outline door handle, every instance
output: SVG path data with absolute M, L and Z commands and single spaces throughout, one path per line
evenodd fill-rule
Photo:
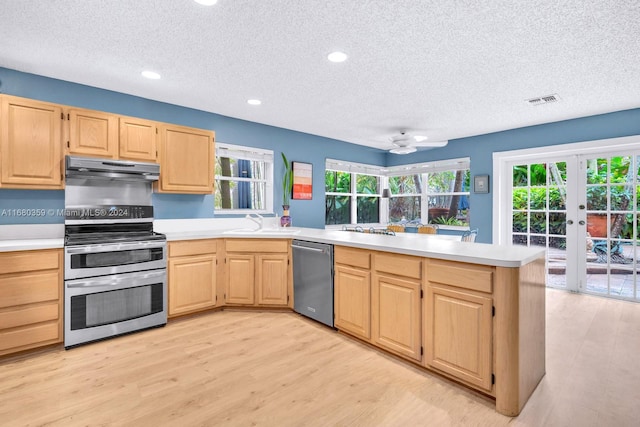
M 579 223 L 579 225 L 585 225 L 585 221 L 584 220 L 580 220 Z
M 567 219 L 567 224 L 570 225 L 574 224 L 573 223 L 573 220 L 569 219 L 568 221 Z

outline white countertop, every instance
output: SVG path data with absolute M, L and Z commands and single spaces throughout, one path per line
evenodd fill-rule
M 292 227 L 288 233 L 283 229 L 251 233 L 243 231 L 234 234 L 233 230 L 242 229 L 251 229 L 257 226 L 252 223 L 245 223 L 240 227 L 230 227 L 220 228 L 216 224 L 201 220 L 200 227 L 194 228 L 194 223 L 166 220 L 154 227 L 156 231 L 166 234 L 168 241 L 213 238 L 290 238 L 381 251 L 447 260 L 506 267 L 519 267 L 546 255 L 543 249 L 512 245 L 501 245 L 461 242 L 459 236 L 433 234 L 399 233 L 395 236 L 380 235 L 334 230 Z
M 379 235 L 343 231 L 306 228 L 276 229 L 257 233 L 246 231 L 233 231 L 255 228 L 255 224 L 226 221 L 202 220 L 159 220 L 154 223 L 154 230 L 166 234 L 168 241 L 215 238 L 261 238 L 272 239 L 276 238 L 297 239 L 388 252 L 447 260 L 506 267 L 519 267 L 544 256 L 545 252 L 543 249 L 513 245 L 498 245 L 463 242 L 459 242 L 459 236 L 418 234 L 414 233 L 399 233 L 395 236 Z M 37 233 L 44 238 L 37 238 L 31 233 L 24 233 L 17 235 L 5 232 L 5 240 L 0 239 L 0 252 L 57 248 L 63 248 L 64 240 L 62 236 L 58 237 L 60 230 L 58 225 L 53 233 L 47 233 L 40 229 Z

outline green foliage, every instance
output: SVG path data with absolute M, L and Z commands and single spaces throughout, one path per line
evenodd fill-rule
M 430 223 L 435 224 L 443 225 L 460 226 L 464 226 L 468 225 L 468 223 L 462 220 L 460 220 L 454 217 L 438 216 L 440 217 L 435 218 L 430 221 Z
M 428 185 L 429 193 L 440 193 L 451 192 L 454 188 L 454 184 L 456 176 L 456 171 L 442 171 L 444 172 L 429 173 L 428 178 Z
M 284 170 L 282 182 L 283 190 L 283 205 L 289 205 L 290 197 L 292 193 L 293 179 L 293 173 L 291 165 L 285 156 L 284 152 L 281 152 L 282 157 L 284 164 Z
M 379 179 L 377 176 L 369 175 L 361 175 L 359 173 L 356 177 L 356 194 L 379 194 Z
M 327 192 L 350 193 L 351 178 L 351 174 L 347 172 L 343 172 L 327 170 L 325 173 L 325 191 Z
M 421 191 L 421 174 L 413 174 L 415 175 L 398 176 L 394 176 L 389 178 L 389 187 L 392 194 L 419 194 Z
M 357 223 L 361 224 L 364 223 L 379 223 L 379 205 L 380 197 L 357 197 Z

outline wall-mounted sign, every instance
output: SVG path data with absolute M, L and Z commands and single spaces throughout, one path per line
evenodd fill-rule
M 293 161 L 293 192 L 292 199 L 299 200 L 312 200 L 312 165 L 313 164 Z

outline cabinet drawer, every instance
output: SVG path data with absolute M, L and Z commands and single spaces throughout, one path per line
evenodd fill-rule
M 193 240 L 170 242 L 168 245 L 168 249 L 169 257 L 183 256 L 216 253 L 217 247 L 217 240 L 207 239 L 202 240 Z
M 374 264 L 375 270 L 379 272 L 383 272 L 406 277 L 421 279 L 422 275 L 422 261 L 420 258 L 403 255 L 375 253 Z
M 6 310 L 0 312 L 0 329 L 6 329 L 38 323 L 58 320 L 59 316 L 59 304 L 54 302 L 36 306 L 32 306 Z
M 52 322 L 34 325 L 28 327 L 15 329 L 4 331 L 0 331 L 0 354 L 9 349 L 29 346 L 33 347 L 34 344 L 48 342 L 52 343 L 61 341 L 59 322 Z
M 353 266 L 369 270 L 370 266 L 370 252 L 364 250 L 345 247 L 339 246 L 335 246 L 334 251 L 334 262 L 337 264 L 341 264 Z
M 5 274 L 52 269 L 57 269 L 60 265 L 60 256 L 61 250 L 55 250 L 33 251 L 22 251 L 16 252 L 0 253 L 0 274 Z
M 287 240 L 265 240 L 261 239 L 249 240 L 244 239 L 240 240 L 234 239 L 228 239 L 226 242 L 226 252 L 238 252 L 261 253 L 287 253 L 289 244 Z
M 491 293 L 492 289 L 493 273 L 494 269 L 491 267 L 454 262 L 437 260 L 428 260 L 427 271 L 427 278 L 430 283 L 438 283 L 482 292 Z
M 49 270 L 10 276 L 0 276 L 0 308 L 39 302 L 58 300 L 60 293 L 59 272 L 54 270 Z

